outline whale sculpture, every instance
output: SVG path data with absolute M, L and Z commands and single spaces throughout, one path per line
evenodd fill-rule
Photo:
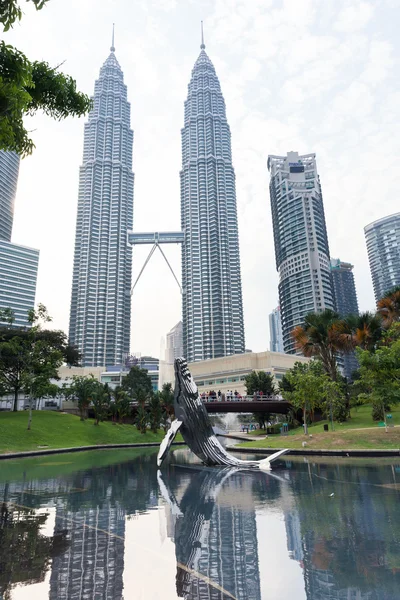
M 175 375 L 174 409 L 176 418 L 161 443 L 156 464 L 161 465 L 178 431 L 180 432 L 184 440 L 189 447 L 205 465 L 211 466 L 220 465 L 242 468 L 248 468 L 270 470 L 271 462 L 289 451 L 288 449 L 281 450 L 262 460 L 256 461 L 241 460 L 228 453 L 219 442 L 214 432 L 206 409 L 200 397 L 195 383 L 184 358 L 177 358 L 174 363 Z

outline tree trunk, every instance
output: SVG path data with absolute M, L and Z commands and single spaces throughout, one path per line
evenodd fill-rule
M 16 411 L 18 410 L 18 401 L 19 391 L 20 390 L 16 389 L 14 391 L 14 400 L 13 411 L 17 412 Z
M 304 405 L 303 410 L 303 418 L 304 430 L 304 434 L 307 435 L 308 433 L 307 420 L 306 405 Z
M 31 429 L 32 415 L 32 399 L 30 396 L 29 405 L 29 414 L 27 430 L 29 430 Z

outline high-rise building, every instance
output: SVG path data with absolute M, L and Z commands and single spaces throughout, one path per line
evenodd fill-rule
M 5 152 L 0 149 L 0 239 L 10 243 L 13 223 L 14 205 L 18 179 L 20 159 L 18 155 L 12 152 Z
M 28 311 L 34 308 L 35 301 L 39 254 L 39 250 L 11 243 L 11 237 L 13 224 L 14 206 L 18 179 L 20 158 L 16 153 L 0 151 L 0 309 L 11 309 L 14 317 L 13 326 L 22 327 L 29 327 L 28 316 Z
M 205 50 L 205 45 L 202 39 L 201 51 L 192 71 L 184 113 L 184 126 L 182 130 L 181 209 L 181 224 L 185 234 L 182 250 L 183 341 L 185 358 L 190 362 L 240 353 L 245 351 L 240 264 L 235 182 L 235 175 L 232 163 L 230 129 L 226 118 L 225 103 L 214 67 Z
M 375 297 L 377 302 L 383 295 L 392 288 L 400 285 L 400 213 L 396 213 L 371 223 L 364 228 L 369 261 Z
M 305 315 L 310 312 L 320 312 L 326 309 L 335 309 L 335 304 L 330 269 L 330 258 L 321 187 L 314 153 L 300 156 L 297 152 L 288 152 L 286 156 L 269 155 L 268 160 L 268 168 L 270 172 L 270 195 L 273 225 L 276 263 L 279 274 L 279 299 L 281 315 L 284 352 L 295 353 L 295 345 L 291 333 L 296 325 L 302 324 Z
M 270 338 L 270 351 L 275 352 L 284 352 L 282 330 L 281 316 L 280 307 L 276 307 L 269 316 Z
M 110 54 L 100 70 L 100 75 L 95 85 L 93 106 L 84 130 L 83 164 L 80 169 L 78 206 L 69 333 L 69 341 L 81 351 L 83 366 L 119 365 L 129 353 L 130 340 L 132 248 L 127 242 L 127 231 L 133 228 L 133 196 L 134 178 L 132 167 L 133 132 L 130 128 L 130 105 L 127 99 L 127 88 L 124 83 L 122 70 L 116 58 L 113 42 Z
M 179 321 L 169 332 L 166 337 L 165 362 L 168 364 L 173 364 L 175 359 L 179 357 L 183 356 L 183 326 L 182 321 Z
M 336 311 L 343 317 L 352 314 L 358 315 L 359 311 L 353 270 L 354 266 L 349 263 L 344 262 L 339 259 L 330 259 L 332 278 L 335 300 Z
M 331 270 L 335 301 L 336 310 L 342 318 L 351 315 L 358 315 L 359 313 L 357 296 L 353 272 L 353 266 L 349 263 L 344 262 L 339 259 L 331 259 Z M 338 364 L 344 376 L 351 382 L 353 372 L 358 369 L 359 365 L 354 352 L 342 354 L 338 357 Z
M 0 310 L 9 308 L 13 311 L 14 317 L 13 326 L 22 327 L 29 327 L 28 316 L 28 311 L 34 308 L 35 302 L 36 289 L 39 255 L 39 250 L 30 248 L 4 241 L 0 241 Z

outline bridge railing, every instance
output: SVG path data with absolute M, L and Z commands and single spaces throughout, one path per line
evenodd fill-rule
M 257 395 L 239 395 L 235 396 L 234 394 L 230 395 L 225 393 L 218 397 L 204 396 L 200 394 L 202 401 L 207 403 L 210 402 L 216 403 L 221 402 L 259 402 L 263 401 L 268 402 L 268 401 L 273 402 L 285 401 L 281 396 L 268 396 L 256 394 Z

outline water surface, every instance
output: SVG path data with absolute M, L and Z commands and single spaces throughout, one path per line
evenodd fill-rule
M 243 600 L 398 600 L 400 596 L 400 460 L 288 459 L 280 462 L 271 473 L 202 467 L 185 449 L 174 450 L 161 474 L 157 472 L 154 449 L 101 451 L 0 462 L 0 599 L 98 600 L 144 599 Z

